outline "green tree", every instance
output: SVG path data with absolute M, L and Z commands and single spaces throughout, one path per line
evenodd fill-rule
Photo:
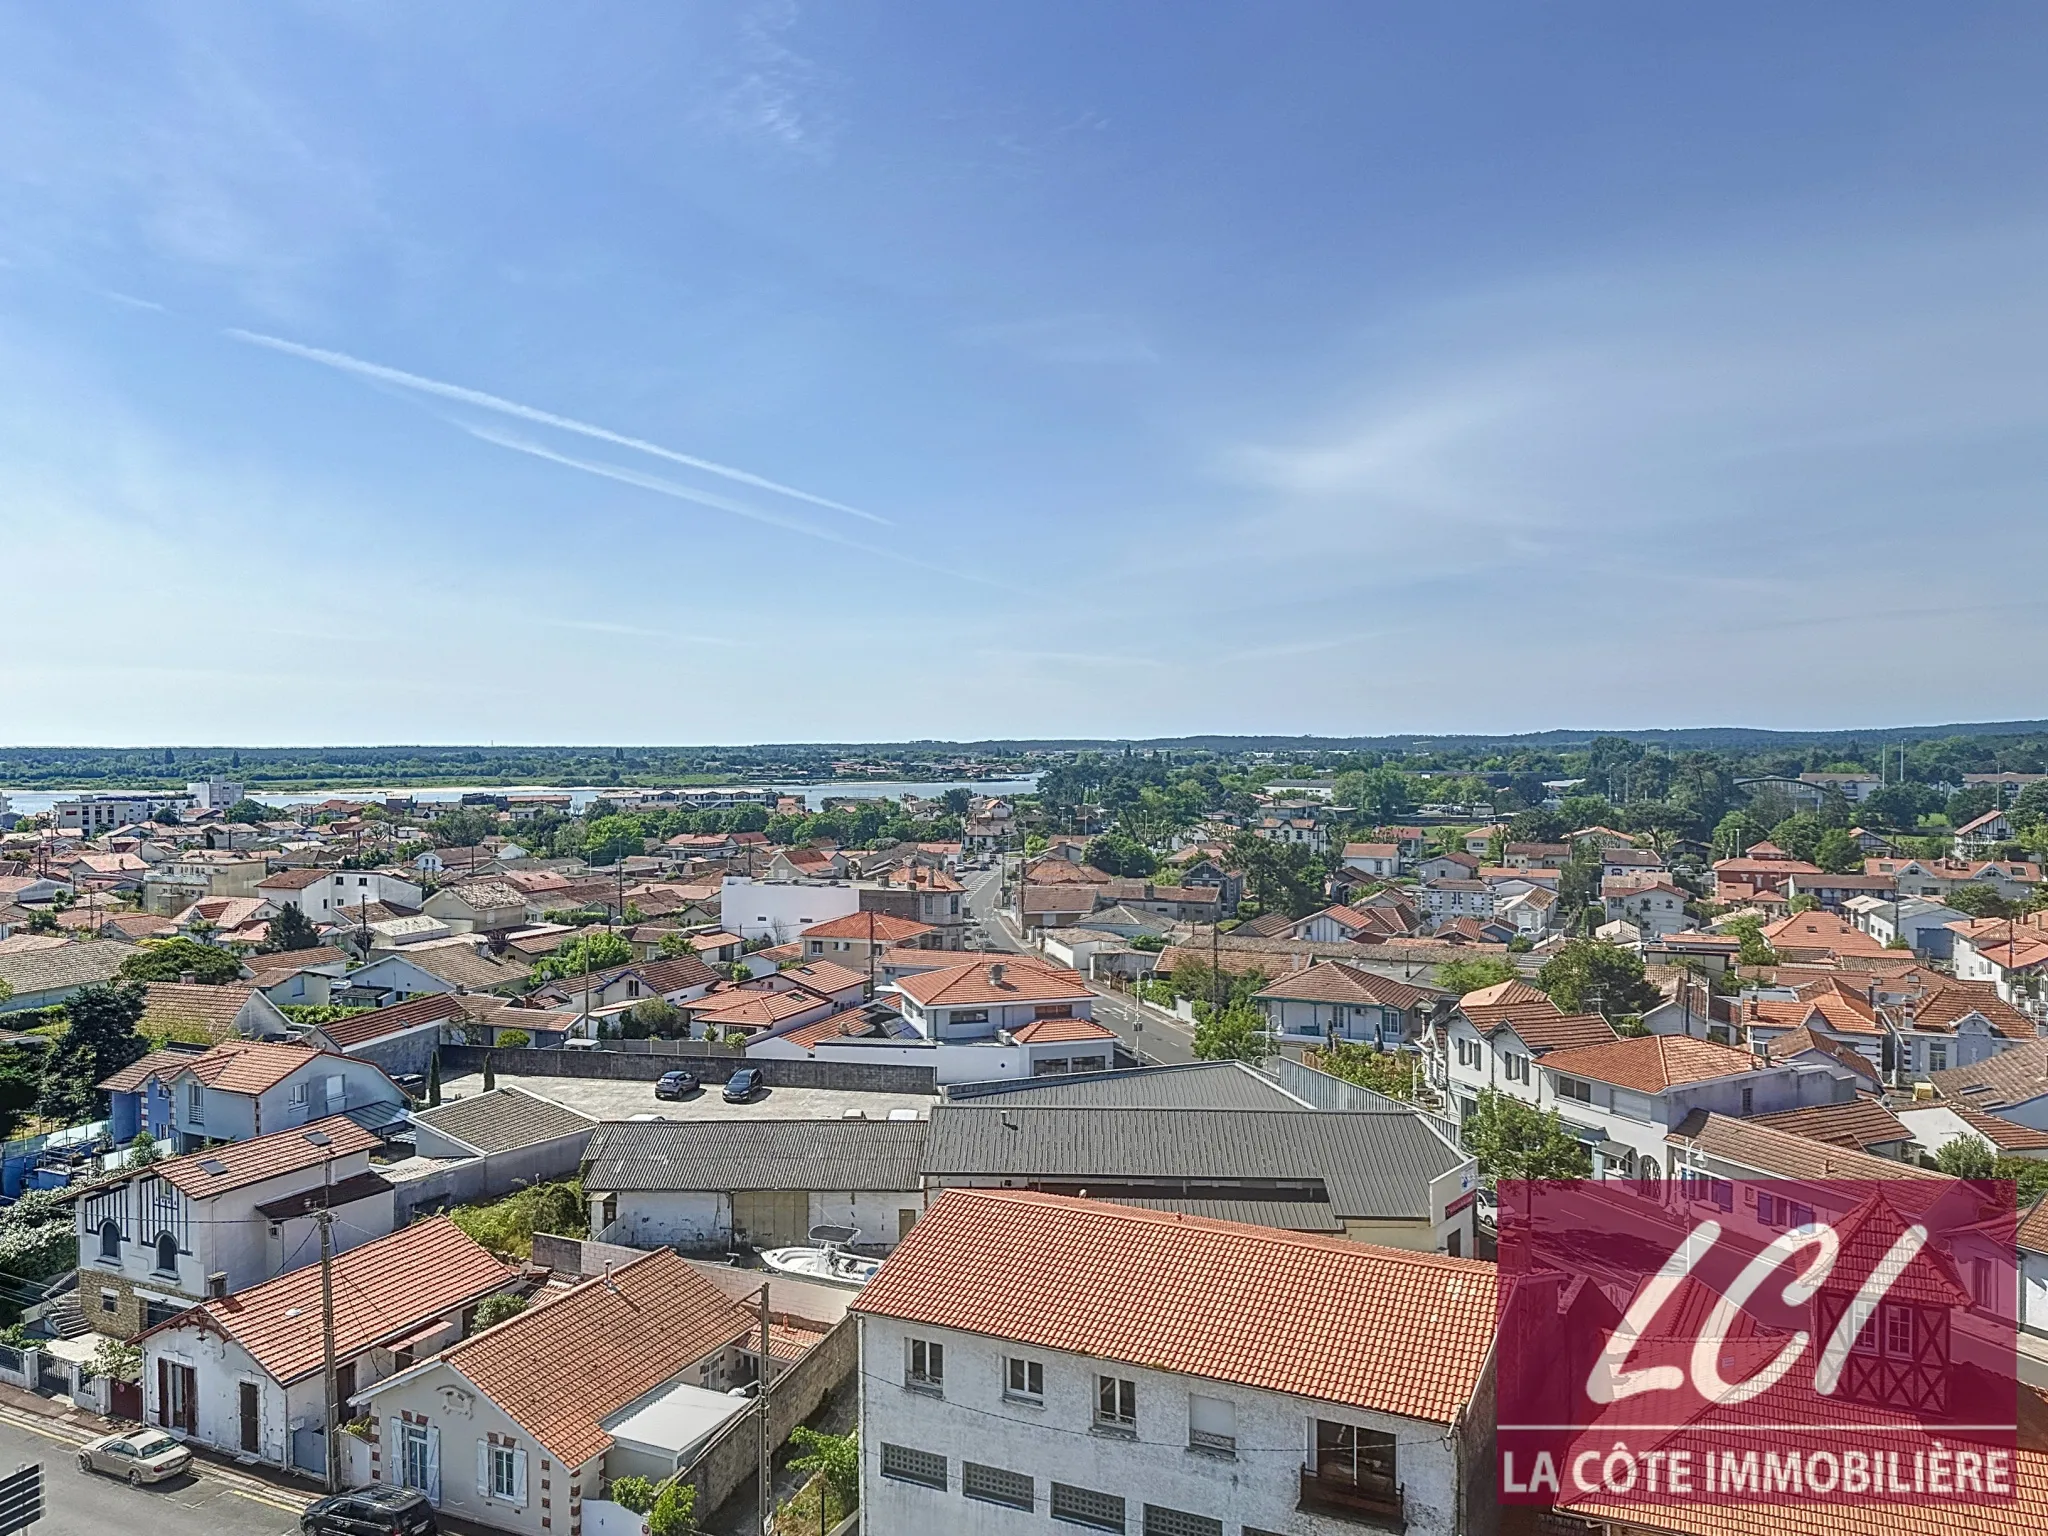
M 650 1536 L 687 1536 L 698 1528 L 693 1514 L 697 1490 L 694 1485 L 671 1479 L 666 1482 L 649 1513 L 647 1522 Z
M 189 973 L 198 982 L 210 985 L 222 985 L 239 979 L 242 969 L 241 961 L 229 951 L 182 937 L 145 941 L 137 952 L 126 957 L 117 970 L 123 980 L 142 982 L 177 982 Z
M 31 935 L 55 935 L 61 932 L 61 925 L 52 911 L 31 911 L 24 928 Z
M 234 823 L 253 825 L 267 821 L 278 814 L 272 807 L 245 796 L 229 806 L 224 813 L 227 820 Z
M 1096 837 L 1088 844 L 1085 855 L 1087 864 L 1112 875 L 1140 879 L 1150 876 L 1157 867 L 1157 862 L 1150 850 L 1134 838 L 1119 832 Z
M 1436 977 L 1437 985 L 1459 996 L 1517 978 L 1520 973 L 1513 963 L 1499 956 L 1484 955 L 1471 958 L 1444 962 L 1437 967 Z
M 1663 1000 L 1658 987 L 1646 980 L 1642 958 L 1615 945 L 1588 938 L 1568 941 L 1541 969 L 1536 982 L 1560 1008 L 1571 1014 L 1595 1009 L 1608 1017 L 1644 1013 Z
M 2014 916 L 2017 908 L 1990 886 L 1982 883 L 1967 883 L 1953 888 L 1943 899 L 1944 903 L 1973 917 L 1982 918 L 1996 918 Z
M 1336 803 L 1354 808 L 1362 821 L 1376 826 L 1393 822 L 1407 814 L 1414 804 L 1414 785 L 1407 776 L 1391 768 L 1380 767 L 1365 771 L 1356 771 L 1339 774 L 1333 787 Z
M 788 1464 L 791 1469 L 821 1475 L 832 1492 L 837 1495 L 843 1508 L 851 1509 L 858 1500 L 859 1482 L 859 1458 L 856 1434 L 835 1435 L 824 1433 L 799 1424 L 791 1433 L 790 1440 L 803 1454 L 792 1458 Z
M 41 1082 L 12 1067 L 0 1070 L 0 1143 L 10 1138 L 39 1100 L 41 1091 Z
M 646 1514 L 651 1508 L 657 1495 L 657 1485 L 651 1480 L 643 1476 L 629 1475 L 614 1480 L 610 1486 L 610 1496 L 612 1500 L 636 1514 Z
M 584 856 L 593 864 L 612 864 L 627 856 L 641 854 L 645 841 L 639 821 L 619 814 L 594 818 L 587 822 L 584 835 Z
M 1334 1048 L 1319 1052 L 1320 1068 L 1330 1075 L 1396 1099 L 1411 1100 L 1414 1095 L 1416 1058 L 1411 1053 L 1382 1051 L 1357 1042 L 1341 1042 Z
M 1520 1100 L 1490 1088 L 1481 1092 L 1474 1112 L 1465 1119 L 1462 1134 L 1465 1147 L 1477 1160 L 1484 1181 L 1490 1188 L 1500 1179 L 1584 1178 L 1591 1175 L 1590 1157 L 1582 1143 L 1565 1128 L 1558 1111 L 1541 1112 Z
M 129 1154 L 123 1166 L 132 1169 L 150 1166 L 160 1160 L 161 1156 L 156 1140 L 147 1130 L 138 1131 L 129 1144 Z
M 2019 1209 L 2029 1209 L 2048 1194 L 2048 1162 L 2020 1156 L 2001 1156 L 1996 1162 L 1994 1177 L 2012 1180 L 2015 1184 L 2016 1203 Z
M 1197 1023 L 1193 1042 L 1195 1055 L 1202 1060 L 1238 1060 L 1256 1063 L 1272 1054 L 1273 1042 L 1263 1012 L 1248 1003 L 1228 1005 L 1220 1011 L 1211 1009 L 1206 1018 Z
M 495 1046 L 508 1049 L 525 1049 L 532 1046 L 532 1038 L 529 1032 L 519 1029 L 502 1029 L 497 1031 Z
M 98 1105 L 97 1083 L 148 1053 L 148 1043 L 135 1032 L 147 999 L 141 985 L 116 982 L 83 986 L 65 1003 L 66 1031 L 47 1049 L 38 1104 L 43 1114 L 73 1125 L 94 1118 Z
M 655 997 L 641 1000 L 628 1010 L 621 1021 L 623 1038 L 674 1037 L 682 1023 L 684 1017 L 679 1010 L 663 998 Z
M 1816 844 L 1814 860 L 1825 872 L 1841 874 L 1860 873 L 1865 859 L 1861 847 L 1845 830 L 1830 828 L 1822 833 Z
M 1925 815 L 1941 808 L 1944 802 L 1928 785 L 1907 782 L 1888 785 L 1876 790 L 1863 801 L 1859 811 L 1867 825 L 1912 832 Z
M 1965 1134 L 1957 1137 L 1944 1144 L 1935 1157 L 1935 1165 L 1941 1171 L 1957 1178 L 1974 1179 L 1990 1179 L 1995 1177 L 1997 1158 L 1989 1142 L 1978 1136 Z
M 259 947 L 260 951 L 273 953 L 297 951 L 317 947 L 319 943 L 318 929 L 297 905 L 286 904 L 267 923 L 265 940 Z
M 1741 946 L 1737 957 L 1739 965 L 1752 966 L 1776 966 L 1779 962 L 1779 956 L 1762 934 L 1762 919 L 1752 912 L 1730 919 L 1721 925 L 1723 931 L 1738 938 Z
M 484 1298 L 475 1308 L 475 1327 L 480 1330 L 522 1314 L 529 1305 L 528 1298 L 513 1293 L 497 1292 Z
M 612 930 L 594 928 L 580 934 L 537 962 L 532 969 L 532 983 L 537 986 L 553 980 L 574 978 L 632 963 L 633 947 L 624 936 Z
M 428 827 L 438 845 L 445 847 L 470 848 L 476 846 L 495 833 L 497 824 L 494 817 L 477 807 L 457 806 L 435 818 Z
M 1718 860 L 1739 857 L 1751 846 L 1766 839 L 1769 831 L 1756 817 L 1745 811 L 1729 811 L 1714 827 L 1711 842 L 1713 856 Z
M 1826 829 L 1814 812 L 1799 812 L 1782 819 L 1771 828 L 1770 841 L 1796 859 L 1813 862 L 1821 835 Z
M 662 934 L 657 947 L 658 956 L 663 959 L 673 959 L 687 956 L 695 958 L 696 950 L 690 936 L 678 930 Z

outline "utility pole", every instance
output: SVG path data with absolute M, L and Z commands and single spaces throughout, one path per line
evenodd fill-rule
M 322 1204 L 315 1216 L 320 1235 L 323 1367 L 325 1414 L 325 1482 L 328 1493 L 338 1492 L 340 1480 L 338 1470 L 340 1430 L 337 1375 L 332 1261 L 331 1156 L 323 1165 Z M 317 1132 L 313 1135 L 324 1142 L 326 1134 Z
M 769 1284 L 764 1282 L 759 1293 L 759 1322 L 761 1341 L 761 1371 L 757 1394 L 758 1430 L 758 1462 L 757 1477 L 761 1532 L 766 1536 L 772 1531 L 774 1513 L 772 1495 L 769 1415 L 772 1362 L 769 1334 Z

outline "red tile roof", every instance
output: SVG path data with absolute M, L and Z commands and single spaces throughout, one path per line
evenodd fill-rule
M 1677 1086 L 1759 1070 L 1764 1065 L 1749 1052 L 1682 1035 L 1652 1035 L 1553 1052 L 1542 1060 L 1545 1068 L 1577 1077 L 1588 1078 L 1641 1092 L 1656 1093 Z
M 1488 1264 L 1123 1206 L 1017 1191 L 953 1189 L 943 1193 L 851 1305 L 856 1311 L 1447 1425 L 1471 1398 L 1494 1339 L 1495 1270 Z
M 453 1312 L 504 1286 L 514 1274 L 444 1216 L 420 1222 L 341 1254 L 332 1263 L 336 1355 L 342 1362 L 381 1342 L 392 1341 L 438 1315 Z M 320 1371 L 324 1357 L 320 1266 L 306 1265 L 259 1285 L 201 1305 L 146 1331 L 145 1335 L 194 1326 L 208 1327 L 236 1341 L 278 1382 L 288 1384 Z
M 1254 996 L 1279 1000 L 1366 1004 L 1405 1011 L 1425 1007 L 1446 994 L 1436 989 L 1412 985 L 1339 960 L 1305 966 L 1276 980 Z
M 186 1061 L 183 1067 L 207 1086 L 223 1092 L 254 1094 L 264 1093 L 324 1053 L 310 1047 L 229 1039 Z
M 1808 1051 L 1818 1051 L 1842 1065 L 1849 1067 L 1873 1084 L 1881 1082 L 1877 1066 L 1850 1046 L 1803 1025 L 1765 1043 L 1764 1052 L 1773 1061 L 1787 1060 Z
M 2021 1153 L 2048 1150 L 2048 1132 L 2025 1126 L 1979 1110 L 1967 1103 L 1950 1101 L 1940 1106 L 1948 1109 L 2002 1153 Z
M 379 1138 L 342 1114 L 305 1125 L 191 1153 L 148 1168 L 146 1176 L 160 1177 L 191 1197 L 203 1198 L 294 1172 L 318 1167 L 324 1161 L 370 1150 L 379 1144 Z M 308 1139 L 315 1134 L 326 1137 L 325 1146 Z
M 421 995 L 389 1007 L 342 1017 L 318 1026 L 319 1033 L 342 1049 L 428 1025 L 466 1018 L 466 1013 L 455 993 Z
M 1037 1020 L 1009 1031 L 1012 1038 L 1020 1043 L 1029 1044 L 1089 1041 L 1116 1038 L 1112 1030 L 1090 1019 L 1066 1018 Z
M 1677 1145 L 1689 1143 L 1699 1150 L 1771 1176 L 1795 1179 L 1859 1179 L 1923 1178 L 1946 1179 L 1950 1176 L 1895 1159 L 1880 1157 L 1736 1117 L 1695 1110 L 1668 1133 L 1666 1140 Z
M 1072 970 L 999 958 L 901 976 L 895 986 L 922 1006 L 946 1007 L 1076 1000 L 1093 997 L 1082 976 Z
M 1867 1152 L 1875 1146 L 1912 1140 L 1912 1133 L 1893 1113 L 1869 1099 L 1858 1099 L 1839 1104 L 1817 1105 L 1753 1117 L 1755 1123 L 1835 1145 Z
M 748 1339 L 757 1323 L 752 1309 L 725 1296 L 675 1252 L 659 1249 L 605 1276 L 588 1279 L 564 1294 L 448 1348 L 436 1357 L 454 1368 L 568 1468 L 577 1468 L 612 1445 L 600 1421 L 719 1349 Z
M 929 925 L 885 913 L 858 912 L 811 925 L 802 931 L 804 940 L 819 939 L 871 940 L 881 945 L 909 943 L 938 931 Z

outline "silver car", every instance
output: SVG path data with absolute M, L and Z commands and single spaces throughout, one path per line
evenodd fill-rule
M 143 1429 L 104 1436 L 80 1446 L 77 1460 L 82 1471 L 107 1473 L 124 1478 L 136 1488 L 185 1473 L 193 1459 L 191 1451 L 161 1430 Z

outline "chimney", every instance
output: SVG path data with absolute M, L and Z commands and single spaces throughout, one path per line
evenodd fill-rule
M 205 1295 L 208 1300 L 224 1298 L 228 1293 L 228 1274 L 224 1272 L 212 1272 L 205 1277 Z
M 187 985 L 193 985 L 197 983 L 197 977 L 196 972 L 188 970 L 180 973 L 180 983 Z
M 989 981 L 993 985 L 1002 985 L 1006 974 L 1006 964 L 1002 962 L 990 963 L 988 970 Z

